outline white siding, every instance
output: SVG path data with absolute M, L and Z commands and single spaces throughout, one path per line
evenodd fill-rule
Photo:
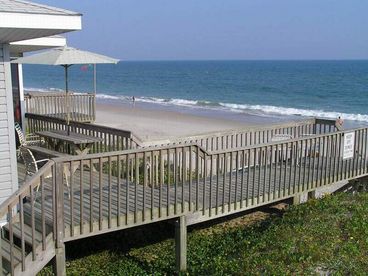
M 18 188 L 16 156 L 15 147 L 14 127 L 13 102 L 12 98 L 11 77 L 9 54 L 9 49 L 8 45 L 0 44 L 0 203 L 4 201 L 8 197 Z

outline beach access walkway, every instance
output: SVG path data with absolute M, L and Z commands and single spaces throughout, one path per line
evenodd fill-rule
M 353 180 L 366 176 L 368 169 L 367 156 L 368 127 L 338 132 L 333 121 L 314 119 L 275 126 L 210 134 L 142 145 L 132 134 L 107 128 L 75 123 L 71 126 L 74 131 L 86 134 L 90 132 L 104 139 L 93 149 L 94 153 L 82 156 L 67 156 L 52 159 L 20 187 L 19 191 L 0 206 L 1 216 L 7 215 L 7 223 L 2 230 L 1 246 L 3 251 L 2 263 L 4 272 L 12 274 L 35 274 L 53 258 L 55 273 L 65 274 L 65 243 L 73 240 L 100 235 L 110 232 L 165 220 L 175 222 L 176 257 L 178 270 L 186 270 L 186 250 L 187 226 L 286 200 L 298 203 L 323 193 L 337 190 Z M 29 116 L 29 122 L 33 130 L 58 129 L 65 127 L 65 122 L 54 118 L 46 118 L 40 124 L 41 117 Z M 20 164 L 18 168 L 20 181 L 24 180 L 25 168 Z

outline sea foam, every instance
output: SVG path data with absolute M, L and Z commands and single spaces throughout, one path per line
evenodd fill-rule
M 343 113 L 335 111 L 331 111 L 312 109 L 302 109 L 289 107 L 266 105 L 259 105 L 241 104 L 221 102 L 214 102 L 203 100 L 194 100 L 175 98 L 168 99 L 152 97 L 142 96 L 140 97 L 135 97 L 135 101 L 144 103 L 164 105 L 181 106 L 192 108 L 198 108 L 216 110 L 220 109 L 226 111 L 239 113 L 256 114 L 260 116 L 273 116 L 271 115 L 294 116 L 317 117 L 332 119 L 336 119 L 340 115 L 344 120 L 349 120 L 363 122 L 368 122 L 368 114 L 361 114 Z M 98 93 L 96 98 L 104 100 L 120 100 L 124 102 L 132 102 L 132 96 L 118 95 L 104 94 Z M 32 88 L 26 88 L 25 91 L 38 91 L 43 92 L 58 91 L 64 91 L 57 88 L 46 89 Z
M 364 114 L 357 114 L 343 113 L 335 111 L 331 111 L 307 109 L 302 109 L 287 107 L 267 105 L 256 105 L 215 102 L 190 100 L 184 99 L 166 99 L 151 97 L 135 97 L 136 102 L 153 103 L 151 104 L 171 105 L 182 106 L 194 108 L 217 109 L 221 108 L 222 110 L 240 113 L 250 113 L 254 114 L 254 110 L 259 115 L 287 115 L 294 116 L 317 117 L 332 119 L 335 119 L 340 116 L 346 120 L 351 120 L 355 121 L 368 122 L 368 115 Z M 133 97 L 121 96 L 114 96 L 103 94 L 98 94 L 97 97 L 103 99 L 119 99 L 125 101 L 131 101 Z

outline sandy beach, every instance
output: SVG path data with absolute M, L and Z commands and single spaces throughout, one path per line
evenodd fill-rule
M 271 124 L 282 120 L 277 118 L 272 120 L 254 116 L 242 114 L 241 118 L 239 114 L 224 114 L 214 111 L 211 113 L 190 109 L 176 107 L 176 109 L 170 108 L 163 106 L 156 106 L 137 103 L 133 106 L 132 104 L 107 102 L 98 102 L 97 107 L 97 118 L 95 123 L 98 124 L 131 131 L 144 141 L 151 140 L 164 139 L 182 136 L 191 135 L 217 131 L 241 128 L 249 126 Z

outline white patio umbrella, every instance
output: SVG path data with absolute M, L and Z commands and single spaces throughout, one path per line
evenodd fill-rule
M 69 101 L 68 80 L 68 68 L 73 65 L 78 64 L 94 64 L 94 93 L 96 93 L 96 64 L 110 63 L 115 64 L 120 60 L 116 59 L 102 55 L 90 52 L 81 50 L 75 48 L 64 46 L 65 47 L 56 48 L 40 53 L 24 57 L 22 57 L 12 61 L 13 63 L 28 64 L 55 65 L 59 65 L 64 67 L 65 71 L 65 87 L 67 111 L 67 125 L 69 126 L 70 120 L 70 105 Z M 68 128 L 68 134 L 69 132 L 69 127 Z

